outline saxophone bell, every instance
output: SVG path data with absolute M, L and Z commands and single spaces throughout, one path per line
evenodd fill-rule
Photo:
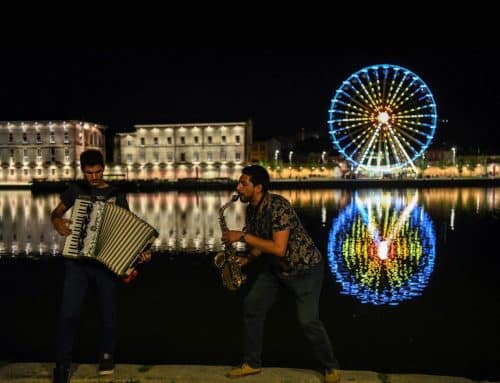
M 218 268 L 223 285 L 229 290 L 237 290 L 243 283 L 246 279 L 246 276 L 242 273 L 241 266 L 238 261 L 238 257 L 235 248 L 230 244 L 225 246 L 224 245 L 224 250 L 217 253 L 214 259 L 214 265 Z M 219 222 L 222 234 L 223 233 L 229 230 L 224 215 L 225 209 L 232 203 L 240 198 L 239 194 L 233 194 L 231 200 L 222 206 L 219 210 Z

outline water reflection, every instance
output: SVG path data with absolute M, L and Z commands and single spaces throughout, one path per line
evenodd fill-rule
M 418 203 L 418 191 L 377 192 L 356 192 L 350 204 L 345 207 L 333 222 L 328 241 L 328 256 L 330 267 L 342 289 L 340 293 L 354 296 L 362 302 L 377 305 L 397 305 L 401 302 L 420 295 L 427 284 L 434 267 L 435 251 L 435 235 L 430 217 Z
M 159 237 L 155 243 L 154 251 L 192 252 L 219 251 L 222 246 L 220 239 L 221 235 L 218 220 L 218 208 L 230 199 L 232 191 L 170 192 L 129 194 L 128 199 L 131 210 L 153 225 L 159 232 Z M 29 191 L 0 191 L 0 255 L 23 256 L 57 255 L 61 251 L 64 241 L 53 229 L 50 220 L 50 213 L 59 202 L 59 196 L 55 194 L 33 196 Z M 473 211 L 477 214 L 488 214 L 499 215 L 500 200 L 497 188 L 444 188 L 442 189 L 423 189 L 419 191 L 419 203 L 428 212 L 431 208 L 434 215 L 449 217 L 447 224 L 451 229 L 463 224 L 460 213 L 465 210 Z M 297 189 L 276 191 L 287 198 L 300 213 L 306 213 L 317 218 L 326 231 L 331 221 L 334 226 L 338 212 L 344 209 L 352 209 L 351 192 L 346 190 L 318 190 Z M 225 216 L 229 227 L 235 229 L 243 228 L 245 206 L 237 201 L 226 209 Z M 370 191 L 359 195 L 376 194 L 382 191 Z M 423 208 L 416 206 L 417 211 Z M 340 216 L 348 213 L 343 211 Z

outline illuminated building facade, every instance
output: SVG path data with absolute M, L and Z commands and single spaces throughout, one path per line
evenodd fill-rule
M 0 183 L 28 183 L 34 180 L 56 181 L 73 179 L 80 176 L 79 156 L 81 152 L 87 149 L 98 149 L 105 155 L 105 145 L 104 126 L 87 122 L 77 121 L 28 121 L 24 122 L 12 121 L 13 122 L 3 121 L 0 125 Z
M 115 136 L 114 155 L 115 165 L 108 169 L 111 175 L 120 175 L 124 178 L 131 179 L 170 179 L 174 180 L 185 178 L 238 178 L 242 166 L 249 162 L 250 158 L 252 139 L 252 126 L 251 121 L 243 122 L 187 124 L 166 124 L 134 125 L 135 131 L 130 133 L 119 133 Z

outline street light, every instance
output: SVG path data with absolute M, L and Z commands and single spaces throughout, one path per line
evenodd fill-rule
M 275 150 L 275 161 L 279 160 L 278 159 L 279 153 L 280 151 L 279 150 Z
M 325 159 L 326 151 L 323 151 L 321 155 L 321 161 L 323 165 L 325 163 Z
M 456 148 L 454 147 L 451 148 L 452 152 L 452 162 L 454 166 L 456 163 Z
M 291 167 L 292 164 L 292 158 L 294 153 L 295 152 L 291 151 L 289 153 L 289 161 Z

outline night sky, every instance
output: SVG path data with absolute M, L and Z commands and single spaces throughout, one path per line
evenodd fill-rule
M 87 49 L 2 49 L 0 64 L 0 120 L 83 120 L 109 125 L 109 132 L 133 130 L 133 124 L 146 123 L 215 122 L 253 120 L 255 138 L 283 135 L 295 135 L 303 128 L 306 133 L 328 134 L 327 123 L 330 101 L 342 81 L 365 66 L 386 63 L 402 66 L 416 73 L 430 88 L 437 104 L 439 118 L 449 122 L 439 123 L 433 145 L 445 147 L 457 146 L 461 152 L 499 153 L 498 140 L 500 96 L 500 48 L 457 49 L 439 48 L 375 49 L 333 48 L 237 48 Z

